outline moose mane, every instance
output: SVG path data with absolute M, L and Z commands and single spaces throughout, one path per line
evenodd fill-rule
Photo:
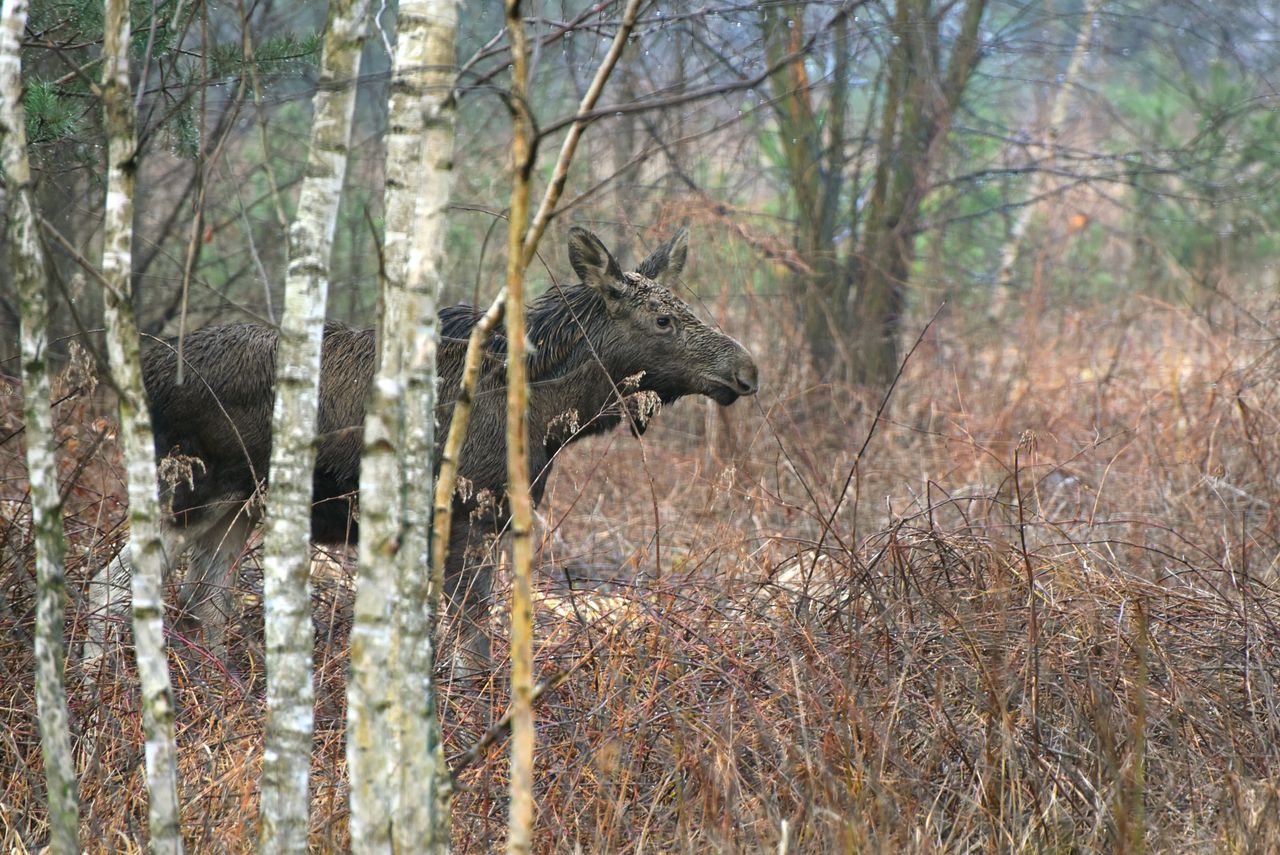
M 596 341 L 600 332 L 609 321 L 603 298 L 594 288 L 580 283 L 566 286 L 556 285 L 530 303 L 526 318 L 526 334 L 531 346 L 528 358 L 529 381 L 533 382 L 551 380 L 572 372 L 594 357 L 589 348 L 583 346 L 585 332 L 587 341 Z M 442 310 L 440 314 L 442 342 L 464 348 L 468 339 L 481 317 L 480 310 L 469 304 L 459 304 Z M 493 361 L 495 369 L 505 361 L 508 343 L 504 322 L 494 329 L 486 349 L 486 357 Z

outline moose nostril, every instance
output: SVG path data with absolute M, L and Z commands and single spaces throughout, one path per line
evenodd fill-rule
M 748 395 L 755 394 L 758 390 L 758 381 L 757 368 L 754 363 L 750 363 L 739 368 L 735 375 L 735 379 L 742 394 Z

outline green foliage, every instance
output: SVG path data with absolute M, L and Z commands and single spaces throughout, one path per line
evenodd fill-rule
M 1056 293 L 1084 300 L 1111 300 L 1141 290 L 1169 298 L 1203 298 L 1204 289 L 1216 290 L 1227 277 L 1266 265 L 1280 250 L 1280 204 L 1276 191 L 1280 181 L 1280 117 L 1252 83 L 1221 62 L 1207 63 L 1195 74 L 1169 60 L 1152 57 L 1152 66 L 1128 66 L 1108 79 L 1102 97 L 1119 121 L 1103 150 L 1119 164 L 1119 177 L 1134 190 L 1114 195 L 1130 210 L 1124 228 L 1096 222 L 1064 243 L 1065 254 L 1044 272 Z M 948 188 L 924 199 L 923 220 L 947 225 L 923 232 L 912 280 L 923 285 L 933 276 L 943 279 L 953 301 L 982 303 L 990 293 L 986 287 L 952 290 L 961 281 L 989 282 L 998 267 L 1012 212 L 1009 201 L 1027 198 L 1029 175 L 999 172 L 1007 146 L 999 130 L 1007 125 L 1007 95 L 977 92 L 970 101 L 971 123 L 994 133 L 952 133 L 953 161 Z M 1033 275 L 1034 253 L 1020 253 L 1014 280 L 1027 283 Z M 1038 246 L 1047 222 L 1039 215 L 1030 221 L 1026 246 Z
M 140 61 L 146 57 L 149 43 L 152 60 L 168 58 L 179 46 L 180 35 L 187 29 L 190 19 L 198 8 L 198 4 L 185 4 L 177 0 L 156 0 L 154 8 L 150 0 L 132 0 L 130 8 L 131 24 L 130 55 L 132 59 Z
M 777 125 L 771 121 L 766 121 L 767 115 L 758 111 L 752 115 L 752 124 L 755 130 L 754 136 L 759 155 L 769 174 L 773 176 L 780 192 L 771 195 L 765 204 L 765 213 L 787 219 L 794 219 L 796 215 L 794 194 L 788 183 L 787 159 Z
M 201 131 L 195 108 L 196 104 L 193 99 L 185 99 L 179 106 L 172 118 L 163 128 L 165 135 L 170 142 L 171 150 L 182 158 L 195 159 L 199 153 Z
M 968 178 L 945 190 L 927 195 L 921 204 L 922 222 L 944 223 L 945 227 L 927 229 L 920 236 L 913 274 L 918 281 L 927 282 L 932 274 L 940 276 L 948 297 L 961 303 L 985 304 L 990 294 L 989 288 L 952 289 L 961 281 L 989 282 L 999 266 L 1003 245 L 1007 237 L 1010 218 L 1016 211 L 1009 202 L 1026 198 L 1027 175 L 1008 174 L 992 168 L 1001 162 L 1003 142 L 993 134 L 953 134 L 952 140 L 954 164 L 950 169 Z M 983 120 L 1004 108 L 997 100 L 975 97 L 971 109 Z M 932 270 L 937 258 L 946 260 L 941 270 Z
M 1131 180 L 1137 190 L 1134 227 L 1139 243 L 1146 247 L 1147 278 L 1172 290 L 1185 278 L 1202 287 L 1215 288 L 1221 277 L 1246 265 L 1260 263 L 1280 250 L 1280 205 L 1275 198 L 1280 179 L 1280 120 L 1248 83 L 1219 62 L 1211 64 L 1202 79 L 1172 73 L 1141 86 L 1129 80 L 1109 86 L 1108 98 L 1133 132 L 1142 155 L 1128 157 Z M 1171 268 L 1180 274 L 1166 279 Z
M 47 145 L 73 138 L 81 128 L 83 112 L 78 106 L 62 95 L 54 83 L 47 81 L 33 81 L 27 88 L 24 101 L 27 137 L 31 146 Z
M 1089 225 L 1077 238 L 1069 242 L 1060 263 L 1051 266 L 1045 275 L 1051 276 L 1054 291 L 1079 301 L 1096 300 L 1108 301 L 1126 299 L 1143 283 L 1133 281 L 1125 273 L 1106 262 L 1109 235 L 1106 229 L 1095 223 Z
M 29 15 L 29 28 L 58 44 L 95 44 L 101 41 L 104 23 L 104 5 L 102 0 L 34 0 Z M 152 58 L 166 57 L 176 48 L 178 36 L 187 29 L 189 19 L 199 5 L 172 0 L 132 0 L 130 8 L 131 28 L 131 53 L 139 59 L 143 56 L 150 41 Z
M 252 67 L 260 79 L 267 78 L 276 79 L 301 76 L 317 63 L 323 40 L 322 34 L 301 35 L 289 34 L 265 40 L 254 45 L 252 55 L 247 61 L 240 41 L 214 45 L 209 57 L 209 73 L 212 79 L 237 80 Z M 252 75 L 247 83 L 252 87 Z
M 64 38 L 68 36 L 100 39 L 102 35 L 104 7 L 102 0 L 36 0 L 31 5 L 28 18 L 28 29 L 53 37 Z M 140 14 L 145 15 L 149 12 L 149 7 L 137 2 Z
M 251 59 L 246 60 L 239 37 L 213 45 L 206 57 L 199 54 L 199 4 L 168 0 L 133 0 L 130 48 L 135 69 L 148 62 L 148 98 L 162 105 L 160 109 L 143 113 L 161 124 L 143 129 L 147 136 L 180 157 L 193 159 L 199 155 L 202 124 L 198 115 L 200 95 L 203 88 L 221 85 L 237 86 L 251 65 L 255 73 L 244 81 L 247 87 L 301 76 L 317 62 L 323 39 L 320 34 L 284 34 L 255 43 Z M 101 82 L 102 67 L 95 50 L 103 35 L 103 5 L 101 0 L 34 0 L 29 27 L 58 48 L 62 63 L 52 64 L 39 62 L 44 47 L 28 48 L 27 112 L 29 137 L 34 147 L 65 141 L 89 142 L 86 137 L 96 134 L 96 122 L 86 118 L 96 109 L 83 100 L 93 85 Z M 209 22 L 211 36 L 224 30 L 215 19 Z M 66 73 L 71 65 L 79 69 L 78 73 Z M 56 72 L 57 82 L 45 75 Z

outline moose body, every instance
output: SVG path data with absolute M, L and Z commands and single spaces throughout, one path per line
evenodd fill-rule
M 625 419 L 639 431 L 657 401 L 668 403 L 688 394 L 704 394 L 726 405 L 757 390 L 757 368 L 746 350 L 731 338 L 705 325 L 660 281 L 678 276 L 687 257 L 687 237 L 683 231 L 627 274 L 592 233 L 575 227 L 570 234 L 570 261 L 581 282 L 552 289 L 528 307 L 529 371 L 528 444 L 535 505 L 541 498 L 554 457 L 563 445 L 613 428 Z M 177 385 L 177 350 L 169 345 L 155 346 L 144 355 L 143 371 L 153 419 L 157 456 L 175 461 L 187 477 L 166 479 L 161 489 L 172 512 L 167 529 L 173 558 L 188 548 L 192 552 L 179 598 L 186 620 L 202 629 L 210 646 L 219 647 L 229 605 L 230 569 L 259 520 L 261 503 L 253 499 L 268 479 L 278 331 L 260 324 L 208 327 L 189 334 L 182 350 L 187 380 Z M 465 646 L 476 666 L 488 660 L 488 639 L 482 628 L 490 591 L 490 570 L 475 556 L 506 524 L 505 369 L 506 340 L 500 328 L 490 341 L 476 390 L 473 413 L 458 465 L 466 487 L 455 498 L 445 595 L 463 608 Z M 352 543 L 358 536 L 356 504 L 366 402 L 376 363 L 375 332 L 328 324 L 323 339 L 311 526 L 313 541 L 324 544 Z M 466 340 L 480 317 L 475 308 L 463 305 L 442 310 L 438 362 L 436 471 L 461 379 Z

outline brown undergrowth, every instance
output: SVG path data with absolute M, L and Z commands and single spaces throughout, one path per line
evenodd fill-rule
M 537 665 L 543 677 L 584 661 L 538 708 L 538 844 L 543 852 L 1131 851 L 1262 852 L 1280 850 L 1280 518 L 1280 397 L 1273 335 L 1263 325 L 1235 335 L 1177 309 L 1148 302 L 1127 318 L 1102 309 L 1062 310 L 981 346 L 943 317 L 912 357 L 862 459 L 855 461 L 881 401 L 867 392 L 815 382 L 765 304 L 743 320 L 764 369 L 764 394 L 725 413 L 688 400 L 661 416 L 640 444 L 621 433 L 571 449 L 559 464 L 543 509 Z M 244 561 L 231 669 L 174 638 L 185 833 L 194 852 L 253 849 L 263 712 L 258 578 L 252 553 Z M 4 580 L 0 643 L 0 847 L 35 851 L 43 842 L 42 788 L 29 645 L 33 607 L 18 436 L 0 446 L 0 580 Z M 145 808 L 136 684 L 127 663 L 118 675 L 69 673 L 85 840 L 92 851 L 132 851 L 145 845 Z M 345 642 L 350 603 L 349 561 L 341 555 L 317 580 L 317 744 L 314 761 L 313 845 L 320 852 L 346 846 L 343 744 Z M 120 539 L 121 495 L 109 420 L 89 397 L 73 395 L 59 407 L 73 586 Z M 457 852 L 493 851 L 504 840 L 506 758 L 497 746 L 460 771 L 454 826 Z M 482 682 L 441 673 L 449 750 L 457 759 L 506 709 L 505 670 Z M 82 638 L 87 614 L 77 598 L 67 619 L 70 636 Z M 10 406 L 0 439 L 18 426 Z

